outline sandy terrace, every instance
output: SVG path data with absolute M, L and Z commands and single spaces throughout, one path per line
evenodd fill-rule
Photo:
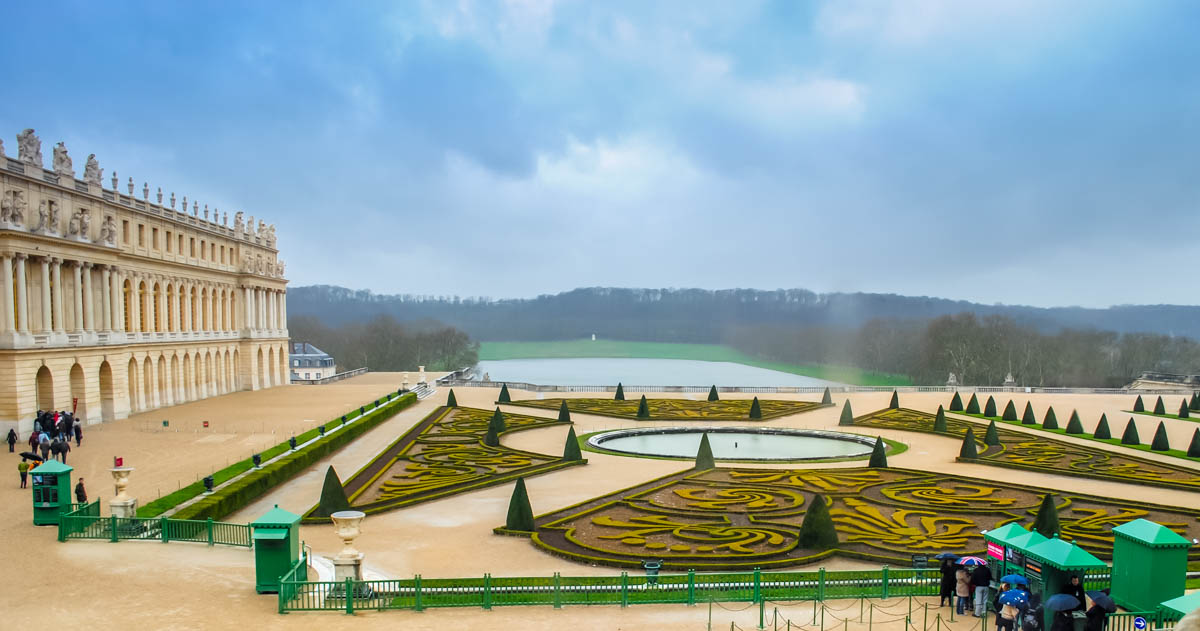
M 665 606 L 570 608 L 522 607 L 485 612 L 471 609 L 365 614 L 353 618 L 336 614 L 275 614 L 276 598 L 253 593 L 253 555 L 245 550 L 184 544 L 55 542 L 53 529 L 30 526 L 29 492 L 17 489 L 15 472 L 3 489 L 2 518 L 11 551 L 26 551 L 50 570 L 37 575 L 10 552 L 15 565 L 31 571 L 0 574 L 0 594 L 9 620 L 75 623 L 95 628 L 228 628 L 235 625 L 267 628 L 441 628 L 555 628 L 565 625 L 580 629 L 703 629 L 708 609 Z M 111 497 L 106 469 L 117 454 L 138 468 L 130 492 L 146 501 L 236 459 L 398 387 L 399 374 L 372 374 L 328 386 L 298 386 L 230 395 L 88 428 L 83 449 L 71 453 L 69 461 L 89 480 L 92 497 Z M 571 575 L 614 573 L 614 569 L 583 566 L 540 553 L 524 539 L 492 536 L 491 528 L 503 522 L 511 484 L 369 517 L 359 542 L 371 569 L 390 576 L 548 575 L 556 571 Z M 885 436 L 909 443 L 910 450 L 889 460 L 893 465 L 989 478 L 998 476 L 1019 483 L 1174 505 L 1194 505 L 1194 495 L 1185 492 L 954 463 L 958 440 L 901 432 L 882 432 Z M 586 453 L 589 463 L 527 480 L 535 513 L 544 512 L 683 469 L 684 463 Z M 251 521 L 275 503 L 298 514 L 316 502 L 326 465 L 333 464 L 345 478 L 442 402 L 448 393 L 443 389 L 226 520 Z M 1015 398 L 1019 411 L 1028 397 L 1040 419 L 1047 405 L 1053 405 L 1063 426 L 1074 408 L 1090 431 L 1101 413 L 1107 413 L 1115 434 L 1122 430 L 1133 400 L 1128 396 L 1092 395 L 1022 395 Z M 554 426 L 506 436 L 507 445 L 545 453 L 560 453 L 567 429 Z M 846 395 L 834 395 L 835 407 L 761 423 L 772 427 L 833 428 Z M 319 554 L 333 554 L 341 547 L 328 526 L 304 526 L 301 535 Z M 573 414 L 577 433 L 639 425 L 637 421 Z M 464 387 L 455 391 L 460 405 L 491 408 L 498 391 Z M 902 406 L 929 411 L 949 402 L 946 394 L 903 394 Z M 756 623 L 756 611 L 729 612 L 718 608 L 713 618 L 715 628 L 728 628 L 730 620 L 747 629 Z M 889 393 L 850 394 L 851 404 L 859 415 L 888 405 Z M 1198 424 L 1183 420 L 1166 420 L 1173 446 L 1184 448 Z M 1151 436 L 1160 419 L 1142 416 L 1136 420 L 1144 442 Z M 832 570 L 872 566 L 858 561 L 834 560 L 823 564 Z M 511 412 L 554 417 L 552 412 L 509 406 Z M 121 601 L 120 623 L 105 616 Z M 513 390 L 513 399 L 536 398 L 536 394 Z M 816 400 L 814 395 L 772 395 L 781 398 Z M 162 418 L 171 419 L 171 432 L 158 431 Z M 802 620 L 801 606 L 786 615 Z M 198 426 L 210 419 L 209 434 Z M 54 592 L 52 601 L 36 595 Z

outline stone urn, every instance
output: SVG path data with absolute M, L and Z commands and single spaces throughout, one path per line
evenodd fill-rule
M 117 467 L 110 470 L 114 480 L 115 497 L 115 501 L 125 502 L 131 499 L 126 493 L 129 482 L 129 477 L 136 468 L 130 467 Z
M 351 510 L 334 512 L 331 516 L 337 536 L 343 540 L 344 547 L 337 556 L 338 559 L 362 559 L 361 553 L 354 548 L 353 542 L 361 533 L 361 523 L 366 516 L 364 512 Z

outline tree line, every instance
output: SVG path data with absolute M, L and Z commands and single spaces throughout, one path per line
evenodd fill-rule
M 296 342 L 305 341 L 311 343 L 332 356 L 337 362 L 339 371 L 365 367 L 378 371 L 412 371 L 423 364 L 428 371 L 448 371 L 471 365 L 478 361 L 478 346 L 464 331 L 433 321 L 402 323 L 390 315 L 381 315 L 365 322 L 351 322 L 335 326 L 328 326 L 314 316 L 289 316 L 288 326 L 291 339 Z

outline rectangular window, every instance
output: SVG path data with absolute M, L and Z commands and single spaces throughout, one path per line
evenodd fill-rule
M 159 247 L 159 228 L 152 228 L 152 247 L 157 250 Z
M 124 243 L 130 243 L 130 225 L 128 220 L 122 220 L 122 234 Z
M 168 253 L 172 252 L 172 244 L 173 236 L 172 232 L 168 230 L 166 233 L 166 252 Z
M 190 257 L 195 258 L 196 254 L 196 241 L 194 237 L 189 239 L 189 247 Z
M 227 263 L 226 262 L 226 250 L 224 245 L 223 244 L 220 248 L 220 262 L 223 264 Z
M 145 226 L 142 224 L 138 224 L 137 228 L 138 230 L 138 247 L 145 247 Z
M 216 244 L 210 244 L 209 261 L 216 262 Z
M 206 251 L 205 246 L 205 240 L 202 239 L 200 242 L 200 259 L 204 259 Z
M 184 235 L 180 234 L 178 237 L 178 244 L 177 251 L 180 255 L 184 253 Z

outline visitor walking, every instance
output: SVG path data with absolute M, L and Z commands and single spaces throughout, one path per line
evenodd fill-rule
M 31 453 L 35 453 L 38 451 L 39 439 L 39 432 L 32 432 L 28 441 L 29 447 Z
M 49 459 L 49 455 L 51 444 L 49 437 L 45 432 L 42 432 L 39 439 L 39 446 L 43 461 Z
M 26 459 L 23 457 L 20 463 L 19 461 L 17 468 L 20 476 L 20 488 L 27 488 L 27 477 L 30 466 Z
M 52 446 L 55 457 L 59 459 L 64 465 L 66 462 L 66 455 L 71 449 L 68 440 L 62 440 L 60 441 L 56 441 Z
M 980 564 L 975 567 L 971 575 L 971 582 L 973 587 L 974 597 L 974 617 L 983 617 L 987 610 L 987 598 L 992 578 L 992 574 L 990 568 L 985 564 Z
M 9 448 L 9 452 L 12 453 L 14 452 L 15 443 L 18 441 L 18 437 L 14 429 L 10 428 L 6 438 Z
M 81 445 L 82 435 L 82 423 L 76 422 L 73 429 L 75 439 L 77 447 Z
M 955 565 L 952 559 L 947 558 L 942 560 L 940 570 L 941 574 L 939 607 L 944 606 L 942 605 L 954 607 L 955 587 Z
M 956 605 L 956 613 L 962 616 L 965 612 L 966 606 L 971 594 L 969 574 L 965 568 L 959 567 L 956 571 L 956 594 L 957 598 Z
M 84 482 L 82 476 L 78 482 L 75 488 L 75 494 L 77 502 L 83 504 L 87 502 L 87 496 L 86 491 L 84 487 Z

